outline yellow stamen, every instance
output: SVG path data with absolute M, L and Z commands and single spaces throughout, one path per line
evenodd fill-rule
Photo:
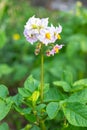
M 37 29 L 37 25 L 33 24 L 32 23 L 32 28 L 35 29 Z
M 52 38 L 51 37 L 50 33 L 46 33 L 45 37 L 48 39 Z
M 54 51 L 55 49 L 55 53 L 58 53 L 59 51 L 59 49 L 55 47 Z
M 60 41 L 61 37 L 58 33 L 57 37 Z

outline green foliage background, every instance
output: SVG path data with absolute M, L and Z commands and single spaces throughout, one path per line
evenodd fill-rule
M 24 26 L 29 17 L 33 16 L 34 15 L 41 18 L 45 17 L 49 17 L 49 22 L 58 25 L 59 23 L 63 26 L 63 30 L 61 35 L 62 39 L 62 40 L 58 42 L 64 44 L 64 46 L 62 50 L 61 50 L 59 54 L 53 57 L 45 57 L 45 62 L 44 66 L 45 70 L 44 75 L 45 73 L 45 82 L 49 82 L 51 87 L 53 86 L 53 81 L 63 81 L 62 83 L 60 82 L 54 82 L 55 85 L 62 86 L 67 86 L 59 89 L 64 89 L 64 93 L 69 91 L 70 90 L 70 86 L 77 80 L 79 80 L 87 77 L 87 23 L 87 9 L 85 8 L 76 6 L 74 11 L 67 12 L 57 11 L 50 11 L 41 7 L 38 7 L 40 8 L 30 6 L 30 5 L 29 1 L 18 1 L 10 0 L 12 1 L 6 0 L 1 0 L 0 3 L 0 84 L 2 84 L 7 85 L 11 95 L 13 95 L 17 93 L 17 89 L 18 87 L 22 87 L 24 82 L 27 77 L 31 74 L 38 80 L 40 79 L 40 56 L 35 56 L 34 54 L 35 46 L 30 45 L 25 39 L 23 35 Z M 14 115 L 12 110 L 6 118 L 5 122 L 6 120 L 12 129 L 20 130 L 26 123 L 25 119 L 20 119 L 20 116 L 15 113 Z M 55 130 L 59 127 L 58 129 L 61 130 L 79 130 L 81 129 L 80 127 L 76 127 L 69 125 L 66 128 L 66 125 L 61 128 L 63 122 L 61 121 L 62 119 L 62 115 L 61 113 L 56 121 L 51 120 L 54 124 L 55 128 L 52 128 L 51 123 L 47 122 L 47 125 L 51 128 Z M 1 130 L 4 130 L 2 127 L 6 128 L 5 130 L 9 130 L 7 124 L 3 123 L 0 127 Z M 16 34 L 20 36 L 19 37 L 18 39 L 13 38 Z M 47 110 L 48 112 L 51 104 L 48 105 Z M 73 91 L 77 91 L 79 89 L 74 88 Z M 19 123 L 14 120 L 19 120 L 17 119 L 21 120 Z M 10 118 L 11 114 L 13 115 L 11 120 Z M 12 118 L 14 123 L 11 123 Z M 71 96 L 70 100 L 70 102 L 72 98 Z M 65 110 L 65 114 L 67 113 Z M 84 130 L 86 128 L 82 128 Z M 68 109 L 68 104 L 67 107 Z M 10 105 L 9 108 L 10 110 Z M 55 115 L 50 115 L 53 116 Z M 55 123 L 58 122 L 60 123 Z M 26 130 L 28 129 L 27 127 Z

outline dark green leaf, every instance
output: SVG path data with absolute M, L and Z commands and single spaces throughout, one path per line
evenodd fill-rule
M 27 120 L 31 122 L 36 122 L 36 120 L 37 120 L 35 115 L 33 114 L 27 114 L 25 115 L 24 115 Z

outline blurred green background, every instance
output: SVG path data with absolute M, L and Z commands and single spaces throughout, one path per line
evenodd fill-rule
M 78 2 L 73 5 L 73 9 L 70 9 L 66 11 L 57 9 L 54 10 L 44 2 L 41 6 L 34 6 L 36 1 L 22 0 L 0 0 L 0 84 L 3 84 L 7 86 L 10 92 L 10 95 L 14 95 L 17 93 L 17 89 L 18 87 L 22 87 L 24 82 L 28 75 L 32 74 L 35 78 L 39 80 L 40 78 L 40 56 L 35 56 L 34 52 L 35 48 L 35 46 L 28 43 L 25 38 L 23 34 L 24 28 L 24 26 L 29 18 L 30 17 L 34 15 L 37 17 L 43 18 L 45 17 L 49 17 L 50 24 L 53 23 L 56 27 L 60 22 L 61 26 L 62 24 L 63 30 L 61 34 L 62 39 L 57 43 L 60 44 L 64 44 L 64 46 L 60 53 L 52 57 L 45 57 L 45 62 L 44 66 L 45 70 L 44 75 L 45 73 L 45 82 L 49 82 L 51 85 L 54 80 L 62 80 L 69 81 L 71 77 L 74 81 L 87 77 L 87 10 L 85 6 L 84 8 L 80 2 Z M 5 119 L 5 120 L 9 125 L 11 129 L 12 130 L 20 130 L 23 126 L 27 124 L 27 121 L 21 117 L 16 113 L 15 113 L 13 109 Z M 50 3 L 50 1 L 47 2 Z

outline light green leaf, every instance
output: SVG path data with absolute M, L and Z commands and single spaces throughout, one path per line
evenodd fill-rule
M 66 82 L 64 81 L 56 81 L 54 82 L 53 83 L 53 84 L 59 87 L 62 87 L 65 92 L 69 92 L 71 89 L 70 85 Z
M 29 124 L 25 126 L 26 127 L 20 130 L 31 130 L 32 125 L 30 124 Z
M 46 104 L 41 104 L 37 106 L 36 107 L 37 111 L 41 112 L 46 106 Z
M 6 96 L 10 93 L 9 92 L 6 86 L 2 85 L 0 85 L 0 97 L 3 98 L 8 97 Z
M 20 106 L 22 103 L 24 99 L 23 96 L 18 93 L 18 94 L 12 97 L 12 101 L 18 106 Z
M 73 86 L 75 87 L 76 86 L 83 86 L 87 87 L 87 79 L 83 79 L 79 80 L 75 82 L 74 82 Z
M 48 84 L 44 84 L 44 93 L 47 93 L 49 89 L 49 84 L 47 83 Z
M 22 108 L 15 106 L 16 111 L 22 115 L 30 114 L 31 112 L 31 108 Z
M 87 88 L 85 88 L 85 89 L 78 92 L 76 92 L 70 96 L 67 100 L 69 102 L 75 102 L 84 103 L 82 104 L 87 103 Z
M 9 74 L 12 72 L 12 68 L 5 64 L 0 64 L 0 77 L 4 75 Z
M 26 97 L 30 97 L 31 95 L 31 94 L 27 89 L 23 88 L 18 88 L 18 90 L 19 94 L 26 98 Z
M 86 87 L 87 87 L 87 79 L 82 79 L 80 80 L 79 80 L 75 82 L 74 83 L 72 87 L 72 91 L 77 91 L 82 89 Z
M 1 120 L 7 115 L 11 108 L 12 104 L 12 102 L 8 99 L 5 101 L 4 101 L 0 99 L 0 120 Z
M 46 111 L 50 119 L 56 118 L 54 117 L 57 115 L 59 108 L 59 106 L 57 102 L 52 102 L 48 104 L 46 108 Z
M 71 124 L 75 126 L 87 127 L 87 106 L 83 104 L 78 103 L 74 103 L 66 102 L 67 103 L 63 104 L 62 109 L 63 107 L 63 111 L 65 116 L 69 122 Z
M 41 130 L 38 126 L 34 125 L 30 130 Z
M 4 124 L 3 122 L 0 126 L 0 130 L 9 130 L 8 124 L 4 122 Z
M 32 93 L 33 92 L 37 89 L 35 88 L 38 88 L 39 84 L 38 81 L 33 78 L 32 75 L 28 77 L 24 84 L 24 87 Z
M 48 92 L 44 94 L 44 102 L 50 102 L 53 101 L 51 102 L 63 100 L 65 97 L 57 88 L 50 88 Z
M 73 82 L 73 74 L 72 69 L 68 64 L 63 72 L 62 80 L 66 82 L 66 84 L 67 82 L 70 89 L 69 83 L 71 85 Z

